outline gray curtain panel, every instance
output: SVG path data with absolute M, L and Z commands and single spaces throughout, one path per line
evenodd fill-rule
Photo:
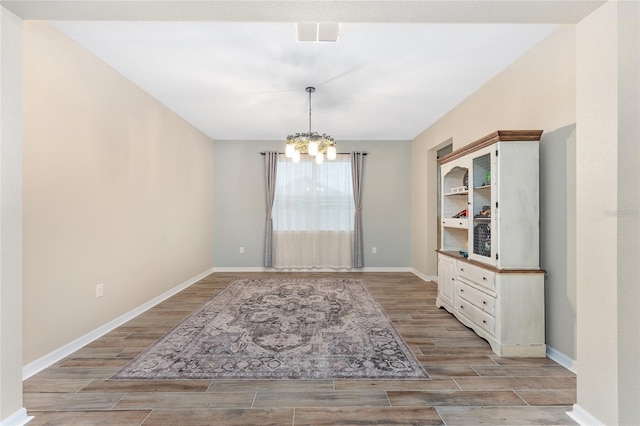
M 273 268 L 273 222 L 272 215 L 276 184 L 276 177 L 278 156 L 278 152 L 266 152 L 264 156 L 265 160 L 266 204 L 266 221 L 264 259 L 264 266 L 267 268 Z
M 364 249 L 363 242 L 362 219 L 361 189 L 362 185 L 362 174 L 364 153 L 358 152 L 351 152 L 350 156 L 352 175 L 353 192 L 355 205 L 354 229 L 352 247 L 352 268 L 360 268 L 364 267 Z

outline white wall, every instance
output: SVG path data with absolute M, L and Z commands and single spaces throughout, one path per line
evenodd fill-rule
M 209 269 L 213 266 L 213 142 L 147 94 L 46 22 L 25 21 L 24 68 L 24 361 L 28 364 Z M 97 283 L 104 283 L 104 297 L 96 298 Z
M 502 129 L 544 129 L 540 146 L 541 162 L 541 267 L 548 271 L 545 286 L 547 301 L 547 343 L 562 354 L 575 360 L 575 260 L 572 254 L 575 250 L 574 224 L 575 204 L 573 200 L 575 188 L 575 32 L 574 26 L 562 26 L 480 89 L 415 138 L 413 142 L 412 168 L 413 178 L 412 213 L 412 266 L 426 275 L 436 275 L 436 257 L 435 252 L 437 240 L 436 199 L 436 150 L 452 138 L 455 150 L 495 130 Z
M 22 98 L 22 21 L 0 6 L 0 50 L 2 54 L 0 62 L 0 91 L 1 95 L 0 114 L 0 318 L 0 420 L 26 418 L 26 413 L 22 407 L 22 379 L 21 375 L 22 359 L 22 184 L 22 150 L 21 146 L 22 130 L 21 126 Z
M 640 1 L 618 3 L 618 112 L 618 215 L 618 331 L 619 341 L 618 400 L 620 424 L 640 424 L 640 367 L 638 363 L 640 356 L 640 154 L 640 73 Z
M 216 268 L 260 268 L 264 265 L 265 195 L 264 157 L 258 154 L 264 150 L 284 151 L 284 141 L 216 141 L 215 182 L 216 198 L 214 216 L 214 260 Z M 411 233 L 410 224 L 411 175 L 409 166 L 411 159 L 411 143 L 407 141 L 338 141 L 339 152 L 360 151 L 369 152 L 364 160 L 363 183 L 363 228 L 365 252 L 365 268 L 410 268 Z M 245 254 L 239 254 L 239 247 L 245 247 Z M 378 254 L 370 253 L 375 245 Z
M 617 88 L 616 11 L 614 7 L 603 7 L 581 22 L 577 27 L 578 44 L 577 48 L 578 66 L 577 82 L 579 95 L 577 112 L 580 135 L 580 144 L 577 148 L 577 178 L 579 182 L 577 194 L 577 251 L 578 263 L 577 276 L 579 284 L 578 301 L 580 312 L 617 312 L 617 221 L 614 213 L 617 208 Z M 579 375 L 578 402 L 593 415 L 607 424 L 618 424 L 616 401 L 618 400 L 617 377 L 617 315 L 582 315 L 578 315 L 579 358 Z
M 578 417 L 586 412 L 589 421 L 607 424 L 640 425 L 640 370 L 637 363 L 640 358 L 640 232 L 640 147 L 640 4 L 636 2 L 609 2 L 577 25 L 577 121 L 579 137 L 577 147 L 577 203 L 578 355 L 578 400 L 573 412 Z

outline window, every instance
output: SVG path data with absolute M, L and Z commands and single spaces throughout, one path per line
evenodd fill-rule
M 273 223 L 275 254 L 274 266 L 280 268 L 345 268 L 351 266 L 351 240 L 354 223 L 354 203 L 350 161 L 348 156 L 340 156 L 335 160 L 317 165 L 311 157 L 301 159 L 300 163 L 294 163 L 279 155 L 273 213 Z

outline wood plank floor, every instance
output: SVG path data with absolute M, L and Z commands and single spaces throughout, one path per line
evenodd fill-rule
M 247 277 L 283 277 L 284 273 L 215 273 L 32 377 L 24 382 L 24 405 L 35 418 L 30 425 L 272 425 L 439 425 L 525 425 L 542 424 L 557 425 L 576 424 L 565 414 L 576 400 L 576 376 L 549 359 L 500 358 L 491 352 L 489 345 L 445 311 L 435 307 L 436 283 L 424 281 L 410 273 L 339 273 L 340 277 L 351 276 L 363 279 L 430 376 L 432 380 L 360 380 L 274 381 L 262 380 L 106 381 L 130 360 L 161 337 L 194 310 L 236 278 Z M 296 277 L 331 276 L 330 272 L 285 274 Z

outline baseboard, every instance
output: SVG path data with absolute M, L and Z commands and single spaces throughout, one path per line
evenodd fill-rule
M 546 354 L 548 358 L 554 361 L 567 369 L 577 375 L 577 366 L 576 361 L 566 355 L 547 345 Z
M 394 273 L 411 272 L 411 268 L 409 267 L 365 267 L 357 270 L 355 271 L 370 272 L 387 272 Z
M 569 417 L 582 426 L 600 426 L 605 424 L 599 420 L 581 407 L 577 404 L 573 404 L 572 411 L 566 413 Z
M 0 421 L 0 426 L 21 426 L 26 424 L 34 418 L 33 416 L 28 416 L 26 408 L 22 408 L 4 420 Z
M 412 273 L 420 278 L 425 281 L 430 281 L 437 282 L 438 278 L 437 276 L 428 276 L 420 272 L 414 268 L 410 268 L 410 272 L 412 272 Z
M 291 269 L 281 269 L 258 267 L 215 267 L 212 272 L 221 273 L 228 273 L 235 272 L 233 273 L 252 272 L 284 272 L 282 273 L 291 272 L 335 272 L 337 273 L 344 272 L 412 272 L 411 268 L 407 267 L 367 267 L 354 269 L 350 268 L 339 269 L 325 268 L 313 268 Z
M 151 308 L 183 290 L 209 275 L 215 270 L 211 268 L 156 297 L 134 309 L 67 344 L 32 362 L 23 367 L 22 374 L 24 380 L 43 370 L 109 332 L 127 322 Z
M 211 272 L 218 273 L 225 273 L 246 272 L 260 272 L 273 271 L 267 268 L 261 267 L 214 267 Z

